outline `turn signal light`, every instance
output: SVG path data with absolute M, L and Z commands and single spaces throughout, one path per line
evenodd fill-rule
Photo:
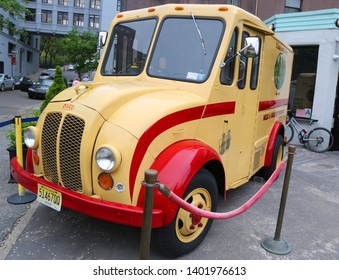
M 35 150 L 33 153 L 33 160 L 35 165 L 39 165 L 39 156 L 37 152 Z
M 114 181 L 111 175 L 107 173 L 100 173 L 98 177 L 98 182 L 101 188 L 105 189 L 103 190 L 108 190 L 112 189 L 114 185 Z
M 228 7 L 221 7 L 217 10 L 222 11 L 228 11 Z

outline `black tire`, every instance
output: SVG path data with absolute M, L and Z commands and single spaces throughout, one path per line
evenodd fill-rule
M 286 144 L 289 144 L 292 140 L 294 136 L 294 130 L 291 125 L 287 125 L 289 126 L 286 126 L 285 130 Z
M 203 241 L 209 230 L 213 221 L 212 219 L 202 218 L 193 216 L 189 213 L 181 208 L 180 207 L 174 219 L 168 226 L 154 230 L 154 242 L 159 252 L 163 255 L 170 258 L 176 258 L 193 250 Z M 218 192 L 216 180 L 210 172 L 202 168 L 193 178 L 189 184 L 183 196 L 185 200 L 196 205 L 197 207 L 215 212 L 217 208 L 218 198 Z
M 15 84 L 12 84 L 11 90 L 14 91 L 15 89 Z
M 273 173 L 274 172 L 281 161 L 283 157 L 284 141 L 282 135 L 278 134 L 276 138 L 274 149 L 273 151 L 271 165 L 267 167 L 263 167 L 262 169 L 261 176 L 266 180 L 268 180 Z
M 312 129 L 308 134 L 306 138 L 307 138 L 306 145 L 310 150 L 314 152 L 321 153 L 327 151 L 332 147 L 334 140 L 333 136 L 331 132 L 325 128 L 319 127 Z
M 3 91 L 5 90 L 4 84 L 1 84 L 0 90 Z

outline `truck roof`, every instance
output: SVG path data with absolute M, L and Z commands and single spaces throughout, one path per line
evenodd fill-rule
M 215 4 L 164 4 L 166 5 L 155 6 L 147 8 L 140 9 L 128 11 L 123 12 L 116 15 L 116 18 L 124 21 L 129 20 L 136 19 L 142 17 L 147 17 L 156 16 L 160 18 L 164 17 L 173 16 L 188 16 L 192 13 L 196 16 L 206 16 L 223 18 L 227 22 L 230 18 L 234 21 L 242 20 L 246 26 L 253 28 L 262 32 L 266 35 L 274 35 L 274 33 L 269 27 L 264 24 L 264 22 L 257 17 L 250 13 L 240 8 L 233 5 Z

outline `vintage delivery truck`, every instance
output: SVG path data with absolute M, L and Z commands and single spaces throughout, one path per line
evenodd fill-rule
M 257 173 L 267 178 L 272 174 L 283 155 L 284 135 L 293 54 L 292 49 L 277 38 L 272 30 L 256 17 L 239 8 L 229 5 L 186 5 L 171 4 L 121 13 L 114 18 L 108 35 L 101 33 L 100 42 L 104 47 L 98 68 L 92 83 L 81 83 L 58 94 L 49 104 L 41 115 L 35 127 L 29 127 L 24 134 L 26 145 L 30 148 L 26 169 L 22 168 L 15 157 L 11 162 L 13 177 L 26 188 L 37 194 L 39 201 L 57 210 L 63 206 L 108 221 L 138 227 L 142 225 L 144 190 L 141 184 L 146 169 L 157 169 L 159 181 L 183 199 L 201 209 L 216 211 L 219 194 L 225 195 L 227 190 L 241 186 Z M 187 253 L 200 244 L 210 228 L 212 220 L 193 216 L 170 201 L 156 190 L 152 217 L 153 239 L 160 251 L 167 256 L 174 257 Z

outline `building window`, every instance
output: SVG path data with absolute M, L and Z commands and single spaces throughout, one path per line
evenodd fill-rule
M 57 23 L 58 24 L 64 25 L 68 25 L 68 13 L 66 12 L 58 12 Z
M 16 45 L 9 42 L 8 43 L 8 53 L 10 54 L 16 50 L 14 50 L 16 46 Z
M 100 2 L 102 1 L 98 0 L 90 0 L 90 8 L 96 9 L 100 9 L 101 7 Z
M 95 28 L 99 28 L 100 17 L 97 15 L 89 15 L 89 27 Z
M 0 14 L 0 31 L 3 31 L 3 24 L 4 16 Z
M 74 6 L 77 7 L 85 7 L 85 0 L 74 0 Z
M 8 27 L 8 33 L 10 36 L 14 36 L 15 26 L 15 24 L 11 22 L 9 22 Z
M 28 9 L 28 11 L 25 16 L 25 20 L 28 21 L 36 21 L 36 10 L 34 9 Z
M 27 62 L 33 62 L 33 53 L 31 51 L 27 51 Z
M 117 6 L 116 10 L 119 12 L 121 12 L 125 10 L 125 1 L 123 0 L 117 0 Z
M 68 6 L 69 4 L 69 0 L 58 0 L 58 4 L 61 5 Z
M 42 10 L 41 15 L 41 22 L 44 23 L 52 23 L 52 11 L 48 10 Z
M 77 26 L 82 27 L 84 26 L 84 14 L 79 14 L 75 13 L 73 17 L 73 26 Z
M 298 12 L 302 11 L 301 10 L 301 0 L 286 0 L 285 5 L 285 13 Z
M 42 0 L 42 3 L 48 4 L 52 4 L 53 2 L 53 0 Z
M 228 4 L 234 5 L 240 7 L 241 2 L 240 4 L 240 2 L 242 1 L 238 0 L 228 0 Z

